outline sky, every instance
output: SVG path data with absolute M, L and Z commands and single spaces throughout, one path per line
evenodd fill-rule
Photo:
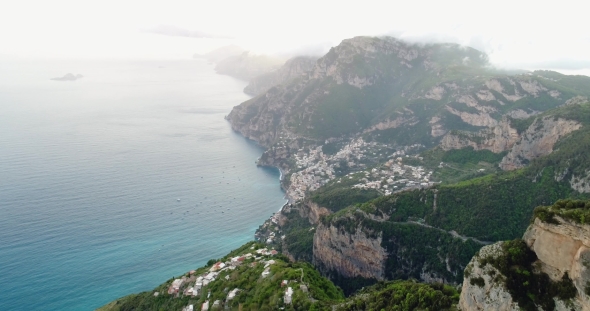
M 414 43 L 452 42 L 470 46 L 487 53 L 494 65 L 504 68 L 539 69 L 553 69 L 565 73 L 590 75 L 590 40 L 585 9 L 580 1 L 530 1 L 526 0 L 468 1 L 457 0 L 435 1 L 416 0 L 410 1 L 316 1 L 300 0 L 296 1 L 266 0 L 232 1 L 226 0 L 204 1 L 170 0 L 165 1 L 133 0 L 108 0 L 94 1 L 76 0 L 10 1 L 3 1 L 0 12 L 0 58 L 49 59 L 53 58 L 110 59 L 186 59 L 197 53 L 204 53 L 220 46 L 234 44 L 257 53 L 289 55 L 302 54 L 321 55 L 344 39 L 361 35 L 376 36 L 391 35 Z

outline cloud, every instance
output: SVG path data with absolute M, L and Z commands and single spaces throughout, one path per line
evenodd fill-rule
M 230 36 L 219 35 L 205 32 L 196 30 L 192 30 L 181 28 L 176 26 L 168 25 L 159 25 L 155 27 L 142 30 L 142 32 L 176 37 L 199 38 L 204 38 L 227 39 L 231 39 Z
M 546 68 L 558 70 L 573 70 L 590 69 L 590 60 L 566 59 L 555 59 L 553 60 L 543 61 L 532 64 L 541 68 Z M 524 63 L 523 65 L 529 65 Z

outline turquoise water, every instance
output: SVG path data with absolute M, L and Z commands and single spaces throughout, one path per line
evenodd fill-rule
M 246 83 L 232 78 L 215 74 L 211 65 L 199 60 L 182 61 L 26 62 L 0 62 L 0 310 L 91 310 L 121 296 L 150 289 L 172 277 L 203 265 L 209 258 L 216 258 L 252 239 L 255 229 L 285 202 L 279 186 L 277 171 L 255 167 L 254 163 L 263 150 L 233 132 L 223 117 L 236 105 L 249 98 L 241 92 Z M 68 72 L 85 75 L 81 80 L 70 82 L 49 81 Z

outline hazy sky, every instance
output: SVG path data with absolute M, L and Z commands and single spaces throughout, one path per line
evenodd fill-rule
M 488 53 L 492 62 L 498 66 L 530 69 L 541 68 L 559 69 L 563 72 L 590 73 L 590 34 L 588 30 L 587 11 L 582 1 L 495 1 L 353 1 L 255 1 L 196 1 L 174 0 L 161 1 L 117 0 L 86 1 L 78 0 L 6 1 L 0 6 L 0 57 L 40 58 L 188 58 L 195 52 L 204 52 L 223 45 L 234 44 L 259 52 L 270 53 L 320 53 L 337 44 L 343 39 L 359 35 L 378 35 L 391 34 L 403 39 L 421 42 L 454 42 L 474 47 Z

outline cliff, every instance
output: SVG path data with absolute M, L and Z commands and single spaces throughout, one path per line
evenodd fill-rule
M 313 252 L 314 256 L 313 263 L 322 270 L 328 272 L 335 271 L 341 276 L 347 278 L 358 277 L 381 280 L 385 279 L 385 261 L 387 257 L 387 251 L 381 246 L 382 238 L 381 234 L 374 237 L 372 237 L 361 229 L 356 229 L 353 233 L 343 232 L 333 225 L 325 225 L 321 224 L 317 227 L 313 242 Z
M 337 284 L 347 292 L 354 290 L 352 284 L 346 284 L 347 279 L 363 280 L 392 280 L 402 278 L 413 278 L 428 282 L 458 283 L 461 278 L 461 272 L 474 252 L 481 246 L 480 242 L 461 236 L 457 233 L 433 227 L 419 220 L 406 220 L 395 213 L 406 208 L 395 201 L 405 201 L 408 197 L 383 197 L 372 201 L 376 203 L 363 204 L 362 208 L 350 207 L 321 218 L 313 237 L 313 262 L 319 270 L 335 279 Z M 416 192 L 409 195 L 421 195 L 423 202 L 426 197 L 423 193 Z M 421 206 L 413 206 L 417 213 L 423 211 Z
M 502 241 L 495 244 L 483 247 L 473 258 L 468 265 L 465 273 L 466 277 L 463 283 L 459 305 L 459 310 L 486 310 L 509 311 L 520 311 L 518 305 L 504 287 L 502 283 L 493 281 L 492 276 L 499 275 L 499 271 L 491 265 L 481 265 L 480 262 L 485 258 L 498 258 L 502 253 Z
M 465 277 L 459 305 L 461 310 L 535 310 L 539 308 L 546 310 L 590 310 L 590 225 L 586 224 L 585 219 L 590 213 L 590 202 L 562 200 L 551 206 L 538 207 L 535 211 L 534 219 L 521 240 L 501 242 L 482 248 L 465 269 Z
M 566 120 L 560 118 L 556 119 L 552 117 L 546 117 L 542 118 L 538 118 L 526 129 L 518 143 L 513 145 L 509 152 L 501 161 L 500 166 L 503 170 L 513 170 L 524 166 L 534 159 L 548 154 L 552 152 L 554 146 L 560 138 L 570 133 L 579 129 L 582 125 L 578 122 L 571 120 Z
M 495 153 L 500 153 L 511 149 L 520 138 L 520 136 L 516 129 L 512 128 L 508 120 L 504 118 L 495 126 L 481 130 L 477 132 L 463 132 L 457 131 L 449 133 L 443 137 L 440 145 L 443 150 L 463 149 L 461 148 L 471 147 L 475 150 L 489 150 Z

